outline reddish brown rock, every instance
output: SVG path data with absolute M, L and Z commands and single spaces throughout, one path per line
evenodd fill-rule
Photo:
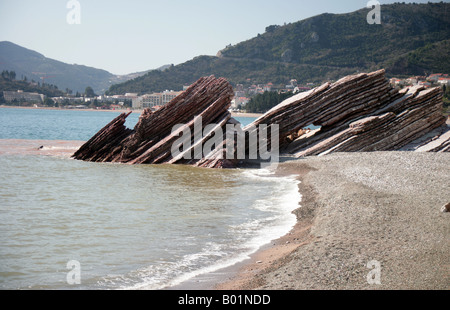
M 448 203 L 441 208 L 441 211 L 444 212 L 450 212 L 450 202 Z
M 283 151 L 298 156 L 323 155 L 335 152 L 380 151 L 397 150 L 418 138 L 439 127 L 445 125 L 445 118 L 441 115 L 442 103 L 442 91 L 438 88 L 426 89 L 420 86 L 411 87 L 399 91 L 391 87 L 386 79 L 384 69 L 367 74 L 363 73 L 346 77 L 332 84 L 328 83 L 304 93 L 298 94 L 284 101 L 262 116 L 247 128 L 260 124 L 278 124 L 280 128 L 280 143 Z M 292 142 L 299 130 L 311 124 L 322 127 L 314 133 L 301 136 Z M 447 150 L 445 140 L 439 148 L 443 151 Z
M 188 130 L 194 139 L 194 117 L 202 117 L 200 130 L 203 132 L 206 126 L 210 124 L 220 124 L 224 126 L 232 116 L 228 110 L 233 96 L 233 90 L 230 84 L 224 79 L 211 76 L 201 78 L 180 95 L 154 113 L 149 110 L 145 109 L 133 131 L 124 127 L 126 117 L 130 114 L 122 114 L 101 130 L 78 150 L 73 156 L 76 159 L 89 161 L 114 162 L 138 164 L 182 163 L 194 164 L 204 157 L 196 159 L 193 153 L 194 145 L 183 151 L 184 157 L 173 158 L 171 152 L 172 145 L 181 135 L 171 132 L 175 125 L 182 124 L 184 129 Z
M 284 101 L 244 128 L 247 139 L 245 143 L 246 157 L 256 142 L 260 143 L 262 125 L 268 125 L 267 132 L 278 127 L 278 141 L 282 151 L 297 156 L 324 155 L 334 152 L 361 152 L 397 150 L 432 131 L 445 125 L 446 119 L 441 115 L 442 103 L 442 92 L 440 88 L 425 89 L 419 85 L 401 90 L 393 89 L 386 79 L 384 69 L 370 73 L 363 73 L 345 77 L 334 83 L 326 83 L 312 90 L 298 94 Z M 238 158 L 236 150 L 236 140 L 228 142 L 226 132 L 228 124 L 237 124 L 228 110 L 233 96 L 233 89 L 225 79 L 210 77 L 201 78 L 168 104 L 155 112 L 145 109 L 133 131 L 123 125 L 128 114 L 122 114 L 112 121 L 89 140 L 72 156 L 77 159 L 90 161 L 115 162 L 134 164 L 188 164 L 202 167 L 219 168 L 234 167 L 245 158 Z M 440 137 L 433 138 L 434 143 L 421 146 L 420 150 L 435 151 L 450 151 L 450 136 L 444 128 Z M 176 154 L 172 154 L 174 143 L 179 140 L 181 134 L 173 132 L 174 125 L 181 124 L 180 130 L 188 134 L 189 145 Z M 216 135 L 221 135 L 218 143 L 212 149 L 204 150 L 204 146 Z M 302 129 L 311 124 L 321 126 L 320 130 L 306 131 Z M 200 138 L 195 134 L 197 121 L 201 117 Z M 226 145 L 234 145 L 230 157 L 226 149 Z M 270 148 L 271 137 L 267 136 L 265 140 Z M 256 137 L 259 142 L 249 141 L 248 137 Z

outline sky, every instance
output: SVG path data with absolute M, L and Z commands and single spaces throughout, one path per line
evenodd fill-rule
M 294 22 L 323 13 L 346 13 L 367 7 L 368 0 L 224 0 L 51 0 L 0 0 L 0 41 L 9 41 L 42 54 L 47 57 L 71 64 L 79 64 L 106 70 L 114 74 L 125 74 L 153 69 L 168 64 L 179 64 L 201 55 L 216 55 L 218 51 L 230 44 L 235 44 L 252 38 L 265 31 L 267 26 Z M 378 0 L 382 4 L 405 2 L 426 3 L 430 0 L 400 1 Z

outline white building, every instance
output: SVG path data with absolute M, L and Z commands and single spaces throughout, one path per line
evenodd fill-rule
M 162 105 L 164 105 L 168 103 L 174 99 L 175 98 L 183 92 L 167 91 L 166 89 L 166 91 L 162 93 Z
M 450 85 L 450 78 L 439 78 L 438 83 L 442 84 L 443 85 Z
M 45 95 L 36 93 L 24 92 L 21 90 L 16 91 L 18 92 L 12 91 L 3 91 L 3 96 L 6 102 L 11 102 L 15 100 L 19 102 L 21 101 L 28 102 L 37 102 L 41 103 L 45 100 Z
M 232 100 L 231 104 L 231 108 L 233 109 L 237 109 L 240 106 L 244 106 L 248 103 L 250 99 L 245 97 L 236 97 Z
M 183 92 L 179 91 L 181 92 L 169 91 L 165 91 L 161 93 L 158 93 L 148 94 L 138 97 L 132 101 L 132 104 L 133 108 L 137 109 L 150 108 L 154 108 L 160 106 L 164 106 L 175 98 Z
M 153 108 L 156 106 L 161 106 L 162 100 L 162 94 L 160 93 L 154 93 L 152 94 L 148 94 L 141 97 L 142 99 L 141 104 L 142 104 L 140 108 Z
M 140 97 L 133 98 L 132 101 L 132 108 L 135 109 L 142 109 L 143 101 L 143 96 L 138 96 Z

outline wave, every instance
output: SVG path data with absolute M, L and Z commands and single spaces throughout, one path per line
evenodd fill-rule
M 254 201 L 251 208 L 264 212 L 268 215 L 264 218 L 252 219 L 244 223 L 228 227 L 234 238 L 232 243 L 220 243 L 210 242 L 206 244 L 200 252 L 185 255 L 176 262 L 165 262 L 143 268 L 134 272 L 132 278 L 140 278 L 139 283 L 129 285 L 125 283 L 119 287 L 125 290 L 148 290 L 165 289 L 177 286 L 200 276 L 204 276 L 215 273 L 221 270 L 246 260 L 263 246 L 289 233 L 296 223 L 296 216 L 291 212 L 299 207 L 301 196 L 298 190 L 299 181 L 294 176 L 273 177 L 272 171 L 253 170 L 249 171 L 245 170 L 241 175 L 245 178 L 269 183 L 273 189 L 271 194 Z
M 216 272 L 247 259 L 264 245 L 287 234 L 296 223 L 296 216 L 291 212 L 298 208 L 301 197 L 298 188 L 299 181 L 293 176 L 277 176 L 273 169 L 212 170 L 184 167 L 136 167 L 126 166 L 114 167 L 99 165 L 87 165 L 75 161 L 57 160 L 50 158 L 35 158 L 31 161 L 22 156 L 0 156 L 0 160 L 11 164 L 8 173 L 6 193 L 15 193 L 13 184 L 22 184 L 30 189 L 10 197 L 2 196 L 5 203 L 15 204 L 16 196 L 25 201 L 28 206 L 34 206 L 40 210 L 57 210 L 62 217 L 52 217 L 58 223 L 66 223 L 67 215 L 73 210 L 77 210 L 75 215 L 80 227 L 90 227 L 86 231 L 96 230 L 102 233 L 108 226 L 102 226 L 102 221 L 96 221 L 98 226 L 92 226 L 92 215 L 101 210 L 108 219 L 104 224 L 120 215 L 128 219 L 123 225 L 113 226 L 122 232 L 115 237 L 92 237 L 92 234 L 82 235 L 83 244 L 70 243 L 83 254 L 83 273 L 82 283 L 84 288 L 126 289 L 160 289 L 171 288 L 199 277 L 217 277 Z M 37 155 L 66 156 L 72 154 L 83 142 L 79 141 L 17 140 L 0 140 L 0 153 Z M 127 187 L 127 194 L 116 197 L 111 185 L 103 180 L 115 179 L 135 185 Z M 117 254 L 103 263 L 98 262 L 102 252 Z M 154 195 L 144 194 L 149 187 L 164 197 L 164 201 Z M 67 287 L 62 283 L 53 283 L 40 283 L 49 287 Z M 169 237 L 152 228 L 158 225 L 171 235 Z M 140 234 L 149 235 L 155 242 L 135 237 Z M 186 215 L 199 218 L 194 221 L 179 219 Z M 99 185 L 93 191 L 83 180 Z M 114 200 L 114 207 L 103 210 L 101 206 L 110 204 Z M 153 208 L 148 204 L 153 201 L 159 201 L 155 205 L 162 206 Z M 36 200 L 35 192 L 47 195 Z M 128 232 L 132 238 L 120 239 Z M 179 231 L 171 233 L 180 222 Z M 44 258 L 43 263 L 55 263 Z M 130 208 L 135 204 L 141 211 Z M 199 226 L 192 231 L 190 224 Z M 180 193 L 186 193 L 184 198 L 178 197 Z M 57 258 L 62 252 L 53 252 Z M 59 245 L 57 237 L 53 242 Z M 38 281 L 30 280 L 30 285 Z M 26 178 L 21 177 L 20 170 Z M 110 245 L 105 247 L 102 242 Z M 59 182 L 63 178 L 67 181 Z

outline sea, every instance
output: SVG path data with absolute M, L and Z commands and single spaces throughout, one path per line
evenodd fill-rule
M 175 165 L 136 165 L 82 162 L 69 158 L 80 146 L 121 112 L 0 108 L 0 290 L 133 290 L 142 289 L 156 290 L 173 288 L 202 275 L 209 274 L 243 261 L 263 246 L 289 232 L 297 221 L 292 213 L 299 205 L 298 181 L 293 176 L 275 177 L 271 169 L 209 169 Z M 133 129 L 138 120 L 139 113 L 131 113 L 125 125 Z M 255 118 L 236 118 L 245 126 Z

